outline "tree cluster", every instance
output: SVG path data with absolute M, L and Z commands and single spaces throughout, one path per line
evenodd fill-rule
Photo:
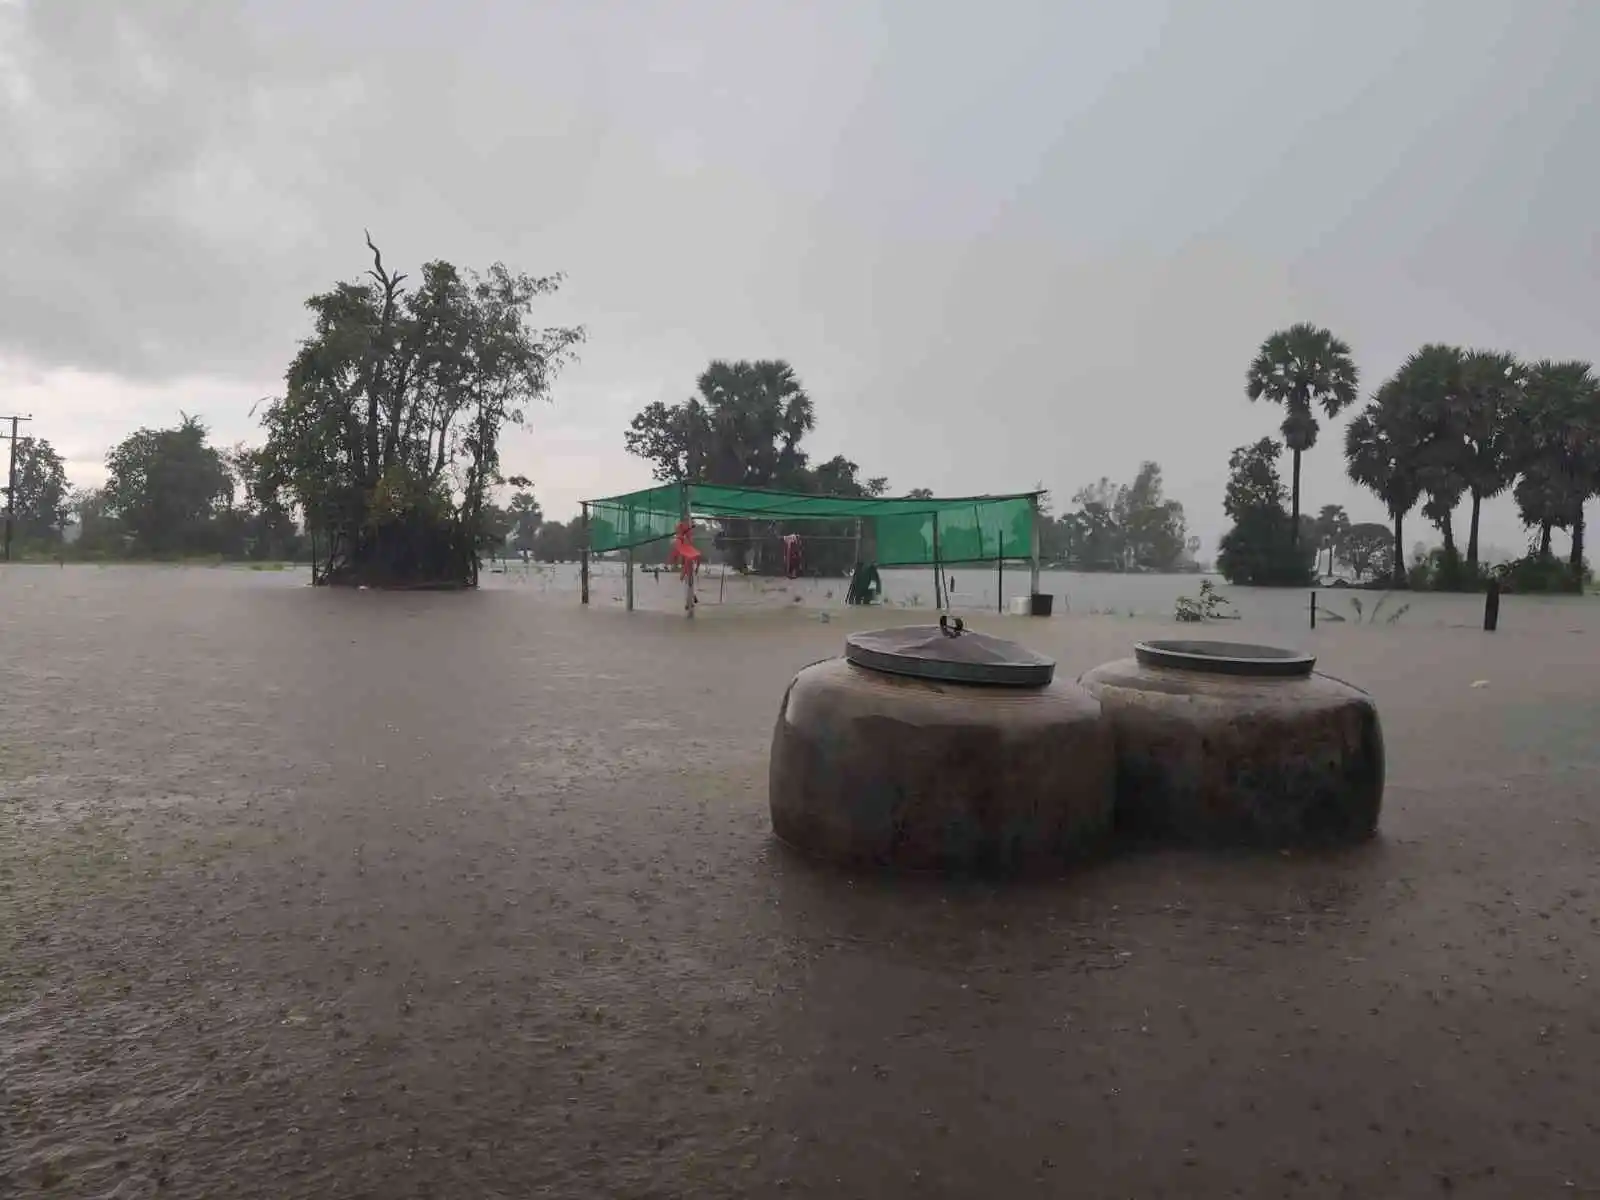
M 102 487 L 71 489 L 60 457 L 46 439 L 19 439 L 17 454 L 17 507 L 14 548 L 17 557 L 47 555 L 98 560 L 122 559 L 167 560 L 214 558 L 247 561 L 311 561 L 311 541 L 269 476 L 272 461 L 264 447 L 212 446 L 204 424 L 181 413 L 179 424 L 169 428 L 140 428 L 113 447 L 106 457 L 107 479 Z M 504 507 L 486 501 L 482 515 L 484 552 L 521 553 L 545 561 L 575 561 L 581 541 L 580 521 L 547 523 L 532 491 L 523 486 Z
M 1396 581 L 1407 578 L 1402 550 L 1404 519 L 1420 505 L 1422 515 L 1439 529 L 1444 542 L 1432 582 L 1445 587 L 1473 586 L 1481 577 L 1478 530 L 1482 502 L 1511 489 L 1523 524 L 1538 534 L 1529 559 L 1551 565 L 1551 530 L 1562 529 L 1571 535 L 1571 547 L 1564 583 L 1580 591 L 1586 578 L 1584 504 L 1600 492 L 1600 385 L 1589 363 L 1575 361 L 1520 363 L 1511 355 L 1434 344 L 1413 353 L 1347 427 L 1345 449 L 1348 477 L 1377 494 L 1393 522 L 1392 575 Z M 1465 561 L 1458 548 L 1454 516 L 1464 497 L 1471 502 Z
M 1301 519 L 1287 507 L 1284 487 L 1276 465 L 1282 447 L 1275 439 L 1265 438 L 1232 451 L 1223 508 L 1233 524 L 1219 543 L 1217 568 L 1230 583 L 1249 586 L 1286 586 L 1306 584 L 1311 580 L 1317 551 L 1313 537 L 1301 537 Z
M 21 556 L 46 554 L 99 559 L 121 558 L 174 559 L 217 556 L 244 559 L 297 559 L 305 550 L 291 514 L 274 503 L 262 483 L 261 451 L 239 446 L 227 450 L 211 445 L 204 424 L 184 414 L 173 428 L 140 428 L 114 447 L 106 456 L 107 480 L 101 488 L 70 489 L 61 458 L 45 438 L 20 440 L 17 455 L 16 552 Z M 77 536 L 68 542 L 68 527 L 74 525 Z
M 1059 516 L 1045 516 L 1040 545 L 1044 558 L 1069 570 L 1092 572 L 1172 572 L 1194 569 L 1193 556 L 1198 540 L 1188 538 L 1184 511 L 1180 502 L 1164 498 L 1160 465 L 1149 461 L 1142 463 L 1132 484 L 1115 484 L 1104 477 L 1072 495 L 1073 510 Z
M 0 460 L 8 468 L 14 453 L 14 481 L 6 505 L 10 515 L 13 553 L 24 553 L 30 549 L 57 545 L 70 507 L 68 484 L 63 461 L 47 439 L 19 436 L 13 447 L 6 447 L 7 458 Z
M 557 291 L 562 278 L 519 275 L 496 263 L 481 277 L 439 260 L 425 264 L 415 291 L 402 287 L 406 276 L 388 269 L 369 237 L 373 265 L 362 280 L 344 283 L 307 301 L 315 323 L 288 370 L 285 394 L 265 409 L 264 484 L 270 493 L 297 507 L 324 548 L 317 582 L 405 586 L 462 586 L 476 583 L 479 554 L 505 537 L 489 507 L 494 486 L 527 482 L 499 474 L 499 437 L 505 424 L 522 424 L 528 404 L 547 396 L 551 382 L 584 336 L 581 328 L 532 328 L 527 320 L 534 301 Z
M 1550 563 L 1552 529 L 1569 531 L 1573 543 L 1566 573 L 1567 586 L 1581 588 L 1587 572 L 1584 560 L 1584 502 L 1600 493 L 1600 384 L 1588 363 L 1543 361 L 1527 365 L 1504 353 L 1430 344 L 1411 355 L 1345 428 L 1344 451 L 1348 478 L 1375 493 L 1394 524 L 1386 545 L 1392 582 L 1405 583 L 1404 519 L 1416 509 L 1441 532 L 1444 545 L 1433 566 L 1411 576 L 1414 581 L 1444 587 L 1474 586 L 1484 575 L 1479 556 L 1479 523 L 1482 503 L 1512 488 L 1523 523 L 1538 533 L 1531 559 Z M 1298 545 L 1309 524 L 1320 545 L 1333 548 L 1351 535 L 1337 529 L 1320 530 L 1300 517 L 1300 457 L 1317 443 L 1320 415 L 1332 419 L 1357 403 L 1359 377 L 1348 345 L 1327 330 L 1303 323 L 1268 336 L 1247 370 L 1246 394 L 1283 408 L 1282 437 L 1293 458 L 1293 479 L 1287 500 L 1287 523 L 1277 520 L 1270 507 L 1248 506 L 1249 520 L 1241 526 L 1236 503 L 1224 505 L 1236 522 L 1228 537 L 1231 562 L 1262 564 L 1280 553 L 1271 538 Z M 1260 475 L 1267 442 L 1235 451 L 1235 464 Z M 1459 551 L 1455 519 L 1463 500 L 1470 501 L 1465 556 Z M 1298 582 L 1292 554 L 1269 574 Z M 1376 537 L 1367 529 L 1356 552 L 1363 565 Z
M 624 436 L 627 451 L 649 462 L 657 481 L 686 482 L 844 496 L 882 496 L 889 490 L 885 477 L 864 477 L 858 464 L 840 455 L 814 466 L 802 444 L 815 425 L 814 405 L 791 366 L 781 360 L 729 362 L 717 359 L 700 375 L 694 395 L 674 405 L 654 401 L 635 416 Z M 713 548 L 734 568 L 774 573 L 782 569 L 782 536 L 795 531 L 807 539 L 806 569 L 823 574 L 843 574 L 854 563 L 855 522 L 809 522 L 759 521 L 741 518 L 721 520 Z

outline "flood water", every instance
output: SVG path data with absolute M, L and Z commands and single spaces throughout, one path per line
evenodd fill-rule
M 1312 589 L 1234 588 L 1217 576 L 1093 573 L 1042 571 L 1039 590 L 1054 596 L 1054 612 L 1064 615 L 1094 615 L 1165 620 L 1172 617 L 1178 597 L 1197 597 L 1201 583 L 1208 580 L 1229 601 L 1224 608 L 1249 625 L 1288 634 L 1309 628 Z M 1315 588 L 1320 621 L 1370 622 L 1384 623 L 1404 608 L 1398 620 L 1408 625 L 1481 625 L 1483 597 L 1470 595 L 1384 593 L 1345 588 Z M 712 565 L 697 582 L 697 598 L 702 607 L 761 608 L 794 605 L 807 609 L 843 611 L 848 583 L 842 579 L 788 579 L 737 575 Z M 990 567 L 949 567 L 949 610 L 960 613 L 993 613 L 1029 592 L 1027 569 L 1008 569 L 1003 578 Z M 579 570 L 576 564 L 511 564 L 502 572 L 485 571 L 484 588 L 521 587 L 546 598 L 578 603 Z M 884 569 L 881 574 L 888 609 L 933 609 L 935 602 L 933 572 L 926 570 Z M 635 573 L 635 607 L 646 611 L 683 611 L 683 588 L 675 576 L 664 568 L 659 574 Z M 591 567 L 591 602 L 600 607 L 624 605 L 627 579 L 621 563 L 603 562 Z M 1520 603 L 1534 605 L 1565 602 L 1526 597 Z
M 766 810 L 766 750 L 780 694 L 795 669 L 836 651 L 847 629 L 916 615 L 772 602 L 624 614 L 608 592 L 586 611 L 560 578 L 490 576 L 477 594 L 312 591 L 296 572 L 32 567 L 0 572 L 0 1195 L 97 1197 L 1264 1196 L 1573 1195 L 1600 1184 L 1599 1010 L 1597 607 L 1508 599 L 1493 638 L 1421 606 L 1394 625 L 1325 625 L 1292 638 L 1377 697 L 1390 745 L 1390 786 L 1379 841 L 1335 858 L 1137 855 L 1029 887 L 872 880 L 813 867 L 772 844 Z M 975 615 L 973 622 L 1049 651 L 1073 675 L 1160 631 L 1159 580 L 1143 577 L 1151 618 L 1076 615 L 1043 621 Z M 1226 633 L 1280 634 L 1266 608 Z

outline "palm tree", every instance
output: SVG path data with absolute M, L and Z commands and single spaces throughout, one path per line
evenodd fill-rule
M 1381 386 L 1371 403 L 1346 427 L 1345 446 L 1347 474 L 1351 481 L 1368 488 L 1383 502 L 1394 524 L 1392 578 L 1398 586 L 1405 579 L 1403 520 L 1419 500 L 1423 488 L 1417 463 L 1421 443 L 1394 379 Z
M 1252 401 L 1264 398 L 1283 407 L 1286 413 L 1281 427 L 1285 443 L 1293 454 L 1291 498 L 1291 541 L 1299 541 L 1301 454 L 1315 445 L 1319 427 L 1313 408 L 1319 405 L 1329 420 L 1356 402 L 1358 394 L 1358 373 L 1349 345 L 1327 330 L 1304 322 L 1268 336 L 1247 371 L 1247 394 Z
M 1444 563 L 1452 584 L 1459 567 L 1459 556 L 1454 535 L 1453 516 L 1467 487 L 1466 473 L 1465 408 L 1461 401 L 1464 353 L 1455 347 L 1429 343 L 1406 359 L 1393 378 L 1392 400 L 1403 407 L 1405 424 L 1416 438 L 1416 464 L 1418 480 L 1427 498 L 1422 513 L 1440 529 L 1444 542 Z
M 1460 398 L 1461 433 L 1464 444 L 1462 474 L 1472 502 L 1467 553 L 1468 570 L 1476 577 L 1479 557 L 1479 521 L 1482 502 L 1497 495 L 1509 487 L 1516 475 L 1513 454 L 1514 419 L 1524 402 L 1525 369 L 1512 355 L 1480 350 L 1465 354 L 1460 367 Z
M 1582 591 L 1584 574 L 1584 503 L 1600 490 L 1600 385 L 1589 363 L 1542 361 L 1534 365 L 1527 374 L 1526 397 L 1514 436 L 1514 456 L 1523 476 L 1515 491 L 1524 522 L 1541 526 L 1541 555 L 1548 555 L 1551 526 L 1557 526 L 1571 530 L 1570 569 L 1574 588 Z

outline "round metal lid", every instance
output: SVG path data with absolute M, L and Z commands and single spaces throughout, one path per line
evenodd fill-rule
M 1302 652 L 1263 645 L 1205 640 L 1158 640 L 1135 643 L 1135 656 L 1142 665 L 1215 674 L 1254 677 L 1305 677 L 1311 675 L 1317 657 Z
M 866 669 L 935 681 L 994 686 L 1040 687 L 1051 683 L 1056 663 L 1015 643 L 965 629 L 962 619 L 941 616 L 938 626 L 909 626 L 847 635 L 845 654 L 848 661 Z

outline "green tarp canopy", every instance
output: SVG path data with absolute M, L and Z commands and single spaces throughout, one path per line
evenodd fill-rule
M 874 560 L 882 567 L 993 561 L 1004 558 L 1023 559 L 1032 556 L 1037 492 L 952 498 L 868 498 L 786 492 L 702 484 L 668 484 L 636 492 L 587 502 L 590 551 L 599 553 L 623 550 L 672 536 L 685 504 L 691 516 L 781 524 L 804 536 L 800 523 L 862 520 L 871 524 L 875 547 Z

